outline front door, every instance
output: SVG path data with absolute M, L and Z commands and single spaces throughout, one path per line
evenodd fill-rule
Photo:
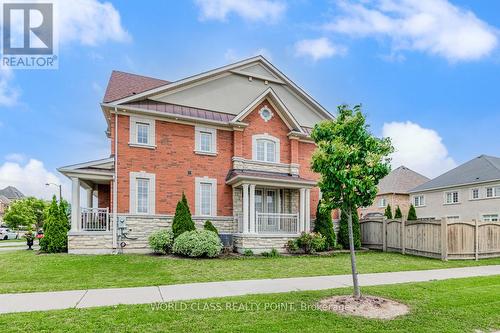
M 263 188 L 257 188 L 255 191 L 255 207 L 257 224 L 257 228 L 258 232 L 271 232 L 277 230 L 279 227 L 279 217 L 273 214 L 279 213 L 279 190 L 275 189 Z

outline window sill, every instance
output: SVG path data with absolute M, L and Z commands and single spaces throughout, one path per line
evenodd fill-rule
M 216 152 L 207 152 L 198 150 L 194 150 L 194 153 L 200 155 L 216 156 L 219 154 Z
M 422 208 L 427 206 L 425 205 L 420 205 L 418 206 L 414 205 L 415 208 Z
M 458 202 L 456 203 L 444 203 L 442 204 L 446 206 L 451 205 L 459 205 L 462 203 Z
M 251 162 L 264 165 L 279 166 L 288 166 L 288 164 L 284 164 L 279 162 L 275 162 L 261 161 L 256 159 L 252 159 Z
M 140 148 L 152 149 L 156 149 L 158 147 L 155 145 L 143 144 L 133 143 L 129 143 L 130 148 L 131 147 Z

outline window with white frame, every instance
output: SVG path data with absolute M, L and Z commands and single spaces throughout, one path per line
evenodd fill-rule
M 474 199 L 479 199 L 479 193 L 480 193 L 478 188 L 473 188 L 475 189 L 471 189 L 471 199 L 476 200 Z
M 202 154 L 216 154 L 217 151 L 216 146 L 216 141 L 217 131 L 215 128 L 197 127 L 195 129 L 195 152 Z
M 385 207 L 386 207 L 386 200 L 385 198 L 381 198 L 379 201 L 379 206 L 380 208 Z
M 207 177 L 196 177 L 195 200 L 196 215 L 201 216 L 217 216 L 216 207 L 217 196 L 216 193 L 217 190 L 216 185 L 216 179 L 212 179 Z
M 460 216 L 456 215 L 453 215 L 445 217 L 448 219 L 446 220 L 458 221 L 460 218 Z
M 486 197 L 489 198 L 500 197 L 500 186 L 496 186 L 494 187 L 487 187 L 486 190 Z
M 424 196 L 422 195 L 418 195 L 420 196 L 414 196 L 414 206 L 416 207 L 420 207 L 425 205 Z
M 130 172 L 130 214 L 155 214 L 155 175 L 150 173 L 142 172 Z
M 253 135 L 253 148 L 252 146 L 253 153 L 253 159 L 257 161 L 275 163 L 279 163 L 280 161 L 279 153 L 280 153 L 279 139 L 269 135 L 266 134 L 262 135 Z
M 130 117 L 130 135 L 129 144 L 132 146 L 137 146 L 150 148 L 155 146 L 155 119 L 136 117 Z
M 446 192 L 445 197 L 445 203 L 448 204 L 454 204 L 459 202 L 459 195 L 457 191 L 452 191 L 454 192 Z
M 499 215 L 497 214 L 486 214 L 482 215 L 482 220 L 488 222 L 498 222 L 499 220 Z

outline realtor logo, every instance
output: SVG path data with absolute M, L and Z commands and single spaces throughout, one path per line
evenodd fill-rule
M 16 1 L 3 3 L 2 10 L 3 10 L 2 49 L 1 67 L 29 69 L 29 68 L 40 69 L 57 69 L 57 59 L 54 35 L 54 3 L 35 3 Z

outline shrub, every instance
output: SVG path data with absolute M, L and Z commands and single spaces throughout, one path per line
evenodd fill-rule
M 349 249 L 348 223 L 348 219 L 346 211 L 341 211 L 341 215 L 340 224 L 338 235 L 338 243 L 341 244 L 344 249 Z M 361 246 L 360 229 L 357 211 L 353 209 L 352 215 L 353 233 L 354 245 L 355 249 L 359 249 Z
M 173 250 L 174 253 L 191 257 L 215 257 L 219 255 L 222 249 L 222 244 L 218 236 L 214 232 L 206 230 L 194 230 L 190 231 L 187 231 L 178 236 L 174 241 Z
M 244 256 L 253 256 L 254 254 L 252 250 L 250 249 L 245 249 L 243 253 Z
M 316 220 L 314 226 L 314 232 L 319 233 L 325 237 L 325 249 L 328 250 L 332 249 L 335 246 L 336 240 L 335 232 L 334 232 L 332 219 L 330 210 L 325 210 L 327 211 L 321 209 L 321 202 L 319 202 L 317 207 L 316 214 Z
M 398 205 L 395 212 L 394 218 L 399 219 L 397 218 L 402 218 L 402 213 L 400 208 L 399 205 Z
M 177 204 L 175 213 L 172 225 L 172 230 L 174 234 L 174 238 L 176 238 L 184 232 L 189 231 L 195 230 L 195 225 L 191 217 L 191 215 L 185 194 L 183 192 L 181 200 Z
M 393 217 L 392 213 L 392 209 L 390 205 L 391 204 L 388 204 L 385 210 L 384 214 L 387 219 L 392 219 Z
M 415 207 L 411 203 L 409 210 L 407 220 L 417 220 L 417 217 Z
M 67 251 L 67 241 L 68 223 L 68 219 L 62 207 L 57 202 L 55 196 L 54 196 L 51 203 L 47 208 L 45 212 L 44 237 L 39 240 L 40 247 L 42 251 L 50 253 L 65 252 Z
M 174 240 L 174 235 L 172 231 L 167 229 L 162 229 L 151 234 L 148 240 L 150 246 L 155 253 L 160 253 L 167 254 L 171 252 Z
M 276 250 L 278 249 L 272 248 L 271 251 L 267 252 L 262 252 L 261 255 L 265 257 L 272 258 L 276 258 L 281 256 L 281 254 Z
M 204 224 L 204 230 L 206 230 L 214 232 L 218 235 L 218 231 L 216 227 L 213 225 L 211 221 L 207 220 Z
M 291 239 L 290 241 L 289 239 L 285 246 L 286 250 L 290 253 L 294 253 L 298 252 L 299 248 L 296 240 L 295 239 Z
M 304 253 L 308 254 L 324 250 L 326 245 L 326 238 L 318 233 L 307 233 L 303 232 L 296 241 L 297 245 Z

